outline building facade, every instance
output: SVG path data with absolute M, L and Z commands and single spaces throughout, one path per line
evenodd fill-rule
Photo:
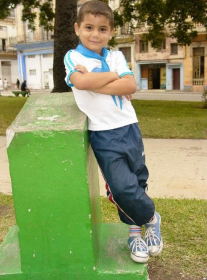
M 207 89 L 207 45 L 206 32 L 204 27 L 200 25 L 197 25 L 198 35 L 196 38 L 194 38 L 191 45 L 185 47 L 186 51 L 185 50 L 184 69 L 184 85 L 185 89 L 191 91 L 195 92 L 199 91 L 202 92 L 202 91 Z
M 156 49 L 152 48 L 149 42 L 142 40 L 142 33 L 137 31 L 134 33 L 136 42 L 135 58 L 137 71 L 136 79 L 137 81 L 137 86 L 139 90 L 184 90 L 184 70 L 185 48 L 177 44 L 175 40 L 168 38 L 164 40 L 160 48 Z
M 27 22 L 22 22 L 22 13 L 23 7 L 22 5 L 18 5 L 15 10 L 15 23 L 17 31 L 17 37 L 10 37 L 10 44 L 15 47 L 17 51 L 18 67 L 18 74 L 20 82 L 27 81 L 27 86 L 31 89 L 53 89 L 53 32 L 46 32 L 43 27 L 39 27 L 39 23 L 38 12 L 35 21 L 36 29 L 33 33 L 29 27 Z
M 199 91 L 203 91 L 207 86 L 207 47 L 206 32 L 204 27 L 197 25 L 198 35 L 193 41 L 190 46 L 179 46 L 173 38 L 167 38 L 158 49 L 152 48 L 149 42 L 143 40 L 143 33 L 147 32 L 147 26 L 143 25 L 140 29 L 134 30 L 130 30 L 130 24 L 126 24 L 116 30 L 116 38 L 117 44 L 114 50 L 122 50 L 130 67 L 134 73 L 138 90 L 147 90 L 190 91 L 194 92 Z M 26 80 L 29 88 L 34 89 L 53 89 L 53 33 L 47 32 L 41 27 L 39 27 L 39 21 L 37 16 L 36 21 L 36 29 L 33 33 L 29 28 L 27 22 L 22 22 L 22 6 L 18 5 L 13 16 L 4 21 L 4 25 L 0 23 L 0 38 L 2 38 L 0 44 L 0 59 L 1 63 L 0 68 L 0 74 L 2 78 L 7 77 L 9 84 L 14 85 L 17 78 L 21 81 Z M 109 4 L 113 10 L 119 8 L 120 4 L 120 0 L 109 0 Z M 79 0 L 78 7 L 87 1 L 88 0 Z M 17 54 L 14 49 L 15 46 Z
M 16 36 L 15 15 L 14 11 L 11 11 L 10 15 L 7 19 L 3 20 L 0 20 L 0 78 L 3 82 L 3 84 L 5 79 L 7 82 L 8 88 L 12 88 L 15 86 L 18 75 L 17 50 L 9 45 L 9 38 L 12 36 Z

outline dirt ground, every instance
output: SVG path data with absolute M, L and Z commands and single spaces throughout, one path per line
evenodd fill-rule
M 174 139 L 144 139 L 145 152 L 146 156 L 146 163 L 149 170 L 148 193 L 150 197 L 163 198 L 186 198 L 207 199 L 207 140 Z M 100 186 L 100 192 L 103 197 L 105 194 L 105 184 L 101 174 L 99 175 Z

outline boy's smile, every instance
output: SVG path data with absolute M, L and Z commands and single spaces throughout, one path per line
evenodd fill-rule
M 86 14 L 83 21 L 81 22 L 80 27 L 76 22 L 74 26 L 76 34 L 80 39 L 84 47 L 95 52 L 100 55 L 101 55 L 102 49 L 106 46 L 108 42 L 112 37 L 114 33 L 114 29 L 111 29 L 108 18 L 104 16 L 100 15 Z

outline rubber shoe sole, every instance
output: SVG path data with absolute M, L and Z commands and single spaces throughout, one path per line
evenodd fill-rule
M 130 256 L 133 261 L 139 263 L 147 263 L 149 259 L 149 255 L 145 256 L 144 257 L 144 253 L 143 256 L 137 256 L 133 253 L 131 252 L 131 253 Z M 129 244 L 128 247 L 130 251 L 131 251 L 130 248 Z

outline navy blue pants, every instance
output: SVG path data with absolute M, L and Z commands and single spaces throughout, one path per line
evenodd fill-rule
M 148 170 L 145 164 L 145 159 L 143 143 L 141 133 L 138 124 L 136 123 L 115 129 L 103 131 L 89 131 L 89 136 L 92 148 L 107 183 L 107 190 L 109 199 L 116 204 L 121 221 L 127 224 L 131 225 L 135 224 L 141 226 L 150 221 L 154 214 L 155 209 L 153 201 L 148 196 L 145 191 L 147 184 L 147 180 L 149 175 Z

